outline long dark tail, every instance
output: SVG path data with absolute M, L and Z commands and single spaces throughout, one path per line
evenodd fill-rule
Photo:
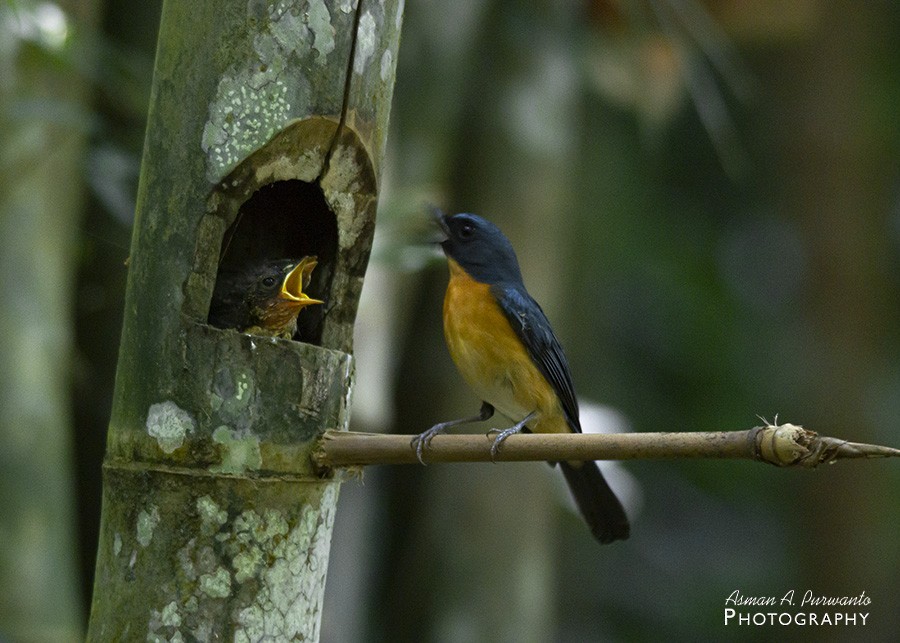
M 568 462 L 562 461 L 560 465 L 579 509 L 590 528 L 593 535 L 603 544 L 628 538 L 630 530 L 628 518 L 620 502 L 607 483 L 595 461 L 577 462 Z

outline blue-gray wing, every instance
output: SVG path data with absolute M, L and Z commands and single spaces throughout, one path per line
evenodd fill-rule
M 520 285 L 499 284 L 491 286 L 491 291 L 510 323 L 512 328 L 525 347 L 533 362 L 557 394 L 569 424 L 574 432 L 581 432 L 577 402 L 567 360 L 559 343 L 543 311 L 534 299 Z

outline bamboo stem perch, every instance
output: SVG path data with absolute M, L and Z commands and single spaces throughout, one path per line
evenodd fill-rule
M 843 459 L 860 458 L 900 457 L 900 449 L 858 443 L 822 436 L 792 424 L 781 424 L 727 432 L 673 432 L 605 434 L 527 434 L 511 436 L 504 441 L 495 461 L 627 460 L 636 459 L 681 459 L 688 458 L 747 459 L 765 462 L 778 466 L 793 466 L 809 468 Z M 385 464 L 418 464 L 410 435 L 326 431 L 312 457 L 320 469 Z M 426 462 L 490 462 L 492 437 L 483 434 L 437 435 L 425 455 Z

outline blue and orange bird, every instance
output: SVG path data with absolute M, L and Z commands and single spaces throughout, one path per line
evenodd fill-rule
M 450 354 L 464 380 L 483 402 L 478 416 L 440 423 L 413 438 L 412 445 L 421 461 L 433 438 L 453 426 L 490 419 L 496 410 L 514 422 L 514 426 L 498 432 L 491 447 L 492 456 L 496 456 L 503 441 L 511 435 L 525 431 L 544 433 L 581 432 L 578 406 L 566 357 L 542 309 L 526 291 L 515 252 L 509 240 L 495 225 L 476 215 L 465 213 L 451 215 L 435 212 L 435 217 L 446 238 L 441 243 L 449 265 L 450 277 L 443 308 L 444 334 Z M 603 544 L 629 537 L 629 523 L 623 507 L 605 480 L 594 461 L 562 461 L 560 466 L 578 507 L 595 537 Z

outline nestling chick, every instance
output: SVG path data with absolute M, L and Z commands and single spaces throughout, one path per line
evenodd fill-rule
M 306 307 L 324 302 L 309 297 L 304 291 L 308 286 L 317 261 L 315 255 L 300 259 L 269 259 L 234 268 L 226 268 L 220 271 L 214 290 L 208 321 L 210 325 L 220 328 L 233 328 L 242 332 L 290 339 L 296 331 L 298 314 Z

